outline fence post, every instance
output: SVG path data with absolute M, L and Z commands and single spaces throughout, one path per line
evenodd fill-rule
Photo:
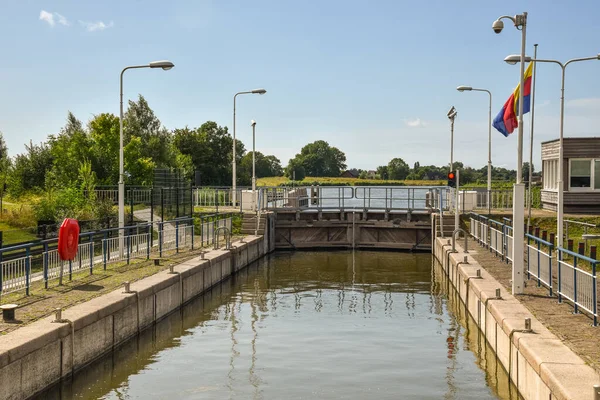
M 219 191 L 217 187 L 216 192 L 216 199 L 215 203 L 216 207 L 216 213 L 218 213 L 219 201 L 220 200 L 219 197 Z M 224 199 L 224 205 L 225 203 L 225 197 Z
M 583 255 L 585 255 L 585 243 L 583 242 L 579 242 L 578 245 L 578 254 Z
M 133 224 L 134 218 L 134 205 L 133 192 L 133 188 L 130 188 L 130 209 L 131 215 L 130 220 L 130 224 Z
M 90 254 L 90 275 L 94 274 L 93 273 L 93 269 L 94 253 L 94 244 L 92 236 L 92 234 L 90 234 L 89 238 L 90 242 L 89 244 L 90 250 L 89 248 Z
M 179 213 L 179 188 L 177 185 L 175 188 L 175 193 L 176 211 L 176 218 L 179 218 L 180 214 Z
M 161 188 L 160 190 L 160 194 L 161 212 L 161 221 L 164 221 L 164 188 Z
M 30 285 L 31 273 L 30 268 L 31 270 L 30 259 L 30 247 L 27 247 L 26 250 L 25 268 L 26 276 L 26 295 L 29 296 L 30 294 Z
M 593 311 L 594 317 L 593 315 L 594 322 L 593 320 L 593 325 L 596 326 L 598 325 L 597 320 L 598 313 L 597 310 L 597 287 L 596 262 L 592 263 L 593 286 L 592 294 L 593 296 Z M 594 248 L 594 254 L 595 252 L 595 246 L 593 246 Z
M 152 223 L 151 223 L 147 225 L 147 236 L 148 234 L 147 243 L 147 260 L 149 259 L 151 250 L 152 232 Z
M 126 256 L 127 264 L 131 263 L 130 262 L 130 254 L 131 238 L 130 234 L 128 234 L 126 237 Z M 129 233 L 131 232 L 127 232 Z
M 200 246 L 203 247 L 204 245 L 204 218 L 202 215 L 200 218 L 200 223 L 201 237 L 201 241 Z
M 552 247 L 554 246 L 550 246 L 548 250 L 549 258 L 548 257 L 549 265 L 549 295 L 552 296 L 553 294 L 553 288 L 552 261 Z
M 176 220 L 175 225 L 175 230 L 176 248 L 176 253 L 180 252 L 179 251 L 179 222 L 180 221 Z
M 535 235 L 538 239 L 540 236 L 540 227 L 537 227 L 536 225 L 535 230 Z
M 540 255 L 541 249 L 541 242 L 538 241 L 537 262 L 537 267 L 538 265 L 537 272 L 537 286 L 540 287 L 541 285 L 540 279 L 541 269 L 541 259 Z M 550 281 L 552 279 L 551 275 L 550 277 Z
M 45 283 L 45 289 L 48 289 L 48 244 L 46 241 L 44 244 L 43 266 L 43 275 Z M 0 289 L 1 287 L 1 277 L 0 279 Z
M 562 267 L 561 263 L 562 259 L 562 252 L 560 246 L 559 247 L 557 251 L 558 253 L 558 275 L 557 273 L 558 280 L 558 302 L 562 304 L 562 294 L 561 296 L 562 290 L 562 280 L 561 282 Z
M 596 260 L 597 251 L 597 247 L 595 245 L 591 245 L 593 246 L 590 246 L 590 258 Z
M 577 294 L 577 257 L 573 257 L 573 278 L 574 298 L 574 313 L 576 314 L 578 313 Z
M 551 243 L 554 245 L 555 241 L 555 233 L 551 232 L 550 234 L 549 241 Z
M 567 250 L 572 251 L 573 251 L 573 239 L 568 239 L 568 242 L 567 240 L 568 245 Z
M 163 236 L 163 223 L 162 221 L 158 223 L 159 227 L 159 257 L 163 258 L 162 257 L 163 253 L 162 255 Z
M 107 266 L 107 252 L 108 242 L 107 235 L 108 231 L 105 231 L 104 234 L 104 238 L 102 242 L 103 262 L 103 268 L 106 272 Z
M 72 281 L 72 260 L 69 260 L 69 281 Z
M 542 240 L 547 241 L 547 233 L 549 233 L 545 230 L 543 230 L 542 233 Z

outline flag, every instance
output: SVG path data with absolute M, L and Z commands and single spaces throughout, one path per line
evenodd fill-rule
M 514 129 L 518 127 L 519 100 L 520 84 L 519 84 L 504 105 L 493 121 L 493 126 L 506 137 L 514 131 Z M 530 111 L 530 105 L 532 74 L 532 69 L 533 63 L 531 62 L 525 72 L 524 77 L 524 86 L 523 95 L 524 97 L 523 110 L 524 115 Z

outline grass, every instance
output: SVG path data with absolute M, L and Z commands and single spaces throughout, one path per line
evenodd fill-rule
M 9 245 L 11 244 L 32 241 L 38 239 L 34 232 L 30 229 L 24 229 L 12 226 L 3 220 L 0 224 L 0 231 L 2 231 L 2 242 L 3 246 Z

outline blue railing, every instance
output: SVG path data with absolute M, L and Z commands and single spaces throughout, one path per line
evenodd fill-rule
M 88 271 L 91 276 L 97 267 L 106 270 L 108 264 L 119 262 L 130 263 L 132 259 L 140 258 L 147 259 L 155 252 L 162 257 L 164 251 L 174 250 L 178 252 L 182 248 L 194 248 L 194 226 L 192 218 L 185 217 L 163 222 L 145 223 L 138 225 L 81 233 L 79 239 L 80 243 L 74 260 L 64 261 L 60 259 L 57 248 L 58 240 L 55 238 L 0 248 L 0 296 L 23 290 L 29 295 L 31 283 L 42 280 L 46 289 L 50 281 L 58 279 L 61 284 L 65 277 L 72 281 L 74 273 Z M 159 237 L 154 239 L 154 233 Z
M 594 326 L 598 324 L 597 283 L 597 267 L 600 261 L 591 258 L 560 247 L 556 248 L 555 244 L 526 233 L 527 246 L 526 261 L 528 279 L 536 278 L 538 287 L 542 285 L 548 288 L 550 296 L 557 295 L 559 302 L 566 300 L 573 304 L 575 312 L 584 311 L 592 317 Z M 475 213 L 471 213 L 471 235 L 483 246 L 487 247 L 497 255 L 508 262 L 512 261 L 513 230 L 510 219 L 506 218 L 501 222 L 489 219 Z M 558 252 L 557 264 L 553 265 L 554 261 L 553 252 Z M 481 233 L 489 231 L 489 238 Z M 557 274 L 555 279 L 553 274 L 555 265 Z
M 594 326 L 597 326 L 598 311 L 597 310 L 597 279 L 596 272 L 598 261 L 560 247 L 558 249 L 558 285 L 557 290 L 559 303 L 564 298 L 573 304 L 575 313 L 582 310 L 588 313 L 592 316 L 594 322 Z M 591 273 L 579 267 L 584 263 L 587 263 L 591 269 Z M 570 258 L 571 264 L 566 260 Z

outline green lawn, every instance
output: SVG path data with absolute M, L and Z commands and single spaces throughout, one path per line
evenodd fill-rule
M 25 242 L 39 239 L 35 236 L 34 228 L 22 229 L 14 227 L 5 222 L 0 222 L 0 229 L 3 233 L 3 247 L 11 244 Z

